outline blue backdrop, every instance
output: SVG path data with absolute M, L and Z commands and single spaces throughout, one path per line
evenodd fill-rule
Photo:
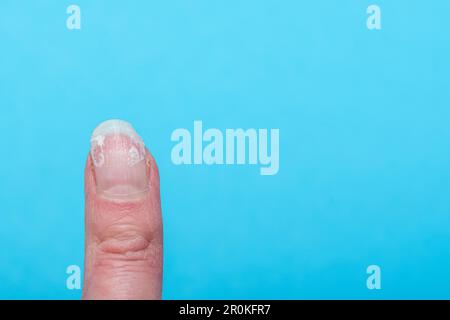
M 0 1 L 0 133 L 1 139 L 0 176 L 0 298 L 79 298 L 82 291 L 66 289 L 67 265 L 83 265 L 83 171 L 92 129 L 104 119 L 123 118 L 134 124 L 159 163 L 165 233 L 164 298 L 450 298 L 450 19 L 450 2 L 446 0 L 383 1 L 205 0 L 135 1 L 73 0 L 82 10 L 82 30 L 66 29 L 66 9 L 73 2 L 54 0 L 28 1 L 6 0 Z M 261 176 L 256 166 L 176 166 L 172 164 L 170 135 L 175 128 L 192 128 L 194 120 L 202 120 L 205 128 L 280 128 L 280 172 L 273 176 Z M 366 268 L 373 263 L 382 268 L 382 290 L 366 289 Z M 374 2 L 382 9 L 382 30 L 368 30 L 366 8 Z

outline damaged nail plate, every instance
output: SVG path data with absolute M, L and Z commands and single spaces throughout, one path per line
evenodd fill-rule
M 141 138 L 134 129 L 130 123 L 122 120 L 109 120 L 100 124 L 93 132 L 91 139 L 91 156 L 94 166 L 95 176 L 98 192 L 111 196 L 123 196 L 140 193 L 148 189 L 148 176 L 146 160 L 145 146 Z

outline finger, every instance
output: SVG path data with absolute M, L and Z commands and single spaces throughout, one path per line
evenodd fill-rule
M 162 224 L 159 185 L 159 176 L 156 163 L 131 125 L 121 120 L 108 120 L 95 129 L 91 139 L 91 151 L 86 163 L 85 176 L 85 269 L 83 292 L 83 299 L 160 299 L 162 282 Z

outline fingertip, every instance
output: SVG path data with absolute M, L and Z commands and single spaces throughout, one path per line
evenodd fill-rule
M 91 141 L 91 151 L 87 158 L 85 167 L 86 227 L 85 280 L 82 296 L 86 299 L 157 299 L 161 298 L 162 274 L 162 224 L 158 169 L 155 159 L 148 149 L 143 147 L 143 143 L 129 124 L 115 121 L 102 123 L 94 132 Z

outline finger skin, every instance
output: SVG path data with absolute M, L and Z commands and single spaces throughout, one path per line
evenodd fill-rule
M 82 299 L 160 299 L 162 286 L 163 240 L 163 236 L 158 168 L 151 154 L 146 150 L 146 162 L 149 178 L 149 189 L 145 193 L 117 199 L 103 196 L 96 188 L 94 164 L 89 154 L 85 169 L 85 257 L 83 294 Z

